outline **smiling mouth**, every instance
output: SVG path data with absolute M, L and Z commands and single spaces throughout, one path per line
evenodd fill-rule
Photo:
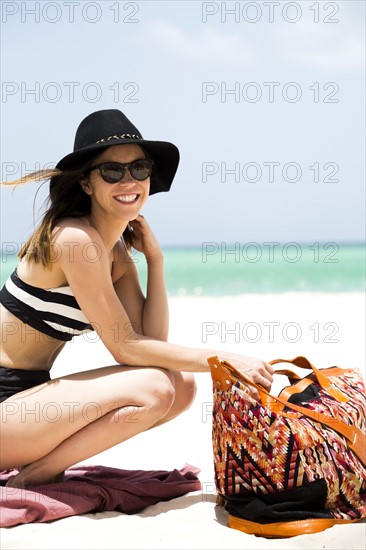
M 125 194 L 121 195 L 118 195 L 114 196 L 115 200 L 122 203 L 129 204 L 135 203 L 139 197 L 139 195 L 137 194 Z

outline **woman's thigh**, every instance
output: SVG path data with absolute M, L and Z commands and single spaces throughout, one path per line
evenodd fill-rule
M 158 408 L 169 410 L 174 400 L 174 381 L 170 372 L 161 368 L 127 367 L 116 365 L 73 374 L 58 378 L 16 394 L 0 404 L 1 430 L 1 450 L 2 460 L 7 461 L 13 450 L 19 453 L 19 444 L 25 450 L 36 449 L 34 456 L 48 452 L 74 433 L 112 411 L 124 407 L 130 407 L 130 422 L 137 422 L 141 409 Z

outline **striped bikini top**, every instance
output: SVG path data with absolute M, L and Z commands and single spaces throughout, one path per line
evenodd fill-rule
M 69 286 L 50 289 L 44 289 L 32 286 L 22 281 L 15 270 L 8 279 L 0 292 L 0 303 L 10 312 L 23 322 L 41 332 L 59 340 L 66 341 L 71 340 L 73 336 L 94 330 L 81 310 Z

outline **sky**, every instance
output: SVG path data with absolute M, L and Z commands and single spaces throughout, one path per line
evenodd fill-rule
M 365 238 L 365 27 L 365 5 L 363 1 L 312 2 L 214 2 L 184 1 L 90 2 L 82 1 L 1 2 L 1 72 L 2 88 L 1 111 L 1 181 L 9 181 L 37 169 L 52 166 L 72 150 L 76 129 L 83 118 L 95 110 L 117 108 L 124 112 L 147 139 L 172 141 L 180 148 L 181 160 L 171 192 L 153 195 L 142 211 L 162 246 L 200 245 L 204 242 L 300 242 L 363 242 Z M 39 184 L 31 183 L 17 189 L 1 188 L 1 240 L 4 246 L 24 242 L 39 218 L 48 187 L 45 183 L 34 200 Z

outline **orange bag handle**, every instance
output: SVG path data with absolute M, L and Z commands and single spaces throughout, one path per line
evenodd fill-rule
M 337 388 L 334 385 L 329 379 L 329 377 L 320 370 L 315 367 L 306 357 L 298 356 L 293 359 L 276 359 L 269 362 L 269 364 L 273 365 L 284 362 L 286 363 L 290 363 L 301 368 L 307 369 L 313 371 L 321 387 L 325 390 L 333 397 L 337 400 L 343 402 L 348 402 L 349 398 L 346 396 Z
M 280 370 L 276 370 L 275 374 L 279 374 L 287 376 L 291 383 L 295 383 L 297 381 L 301 380 L 301 378 L 298 374 L 293 371 L 289 369 L 282 369 Z
M 345 437 L 349 441 L 348 446 L 356 455 L 365 467 L 366 465 L 366 434 L 355 426 L 348 425 L 326 414 L 310 410 L 306 408 L 292 403 L 278 396 L 273 396 L 259 384 L 253 382 L 240 372 L 227 361 L 221 361 L 216 355 L 207 359 L 210 366 L 212 378 L 221 390 L 227 389 L 238 379 L 252 386 L 256 387 L 260 395 L 261 403 L 266 406 L 273 412 L 279 413 L 284 406 L 290 408 L 315 421 L 323 424 L 329 427 Z M 276 363 L 281 362 L 292 362 L 295 360 L 275 360 Z M 284 405 L 279 407 L 278 404 Z M 312 364 L 306 360 L 308 364 Z

